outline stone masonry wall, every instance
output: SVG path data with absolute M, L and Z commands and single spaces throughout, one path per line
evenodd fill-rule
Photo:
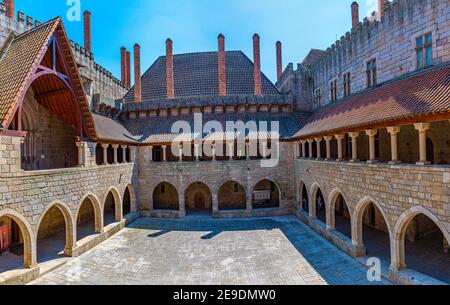
M 212 161 L 190 162 L 150 162 L 150 148 L 146 146 L 139 147 L 139 170 L 137 198 L 141 205 L 141 209 L 146 210 L 151 210 L 153 206 L 152 199 L 154 190 L 161 182 L 167 182 L 175 186 L 180 199 L 184 200 L 184 190 L 191 184 L 195 182 L 202 182 L 208 186 L 213 196 L 213 201 L 217 197 L 220 187 L 227 182 L 232 181 L 240 183 L 245 189 L 248 198 L 251 198 L 254 186 L 263 179 L 270 179 L 280 188 L 281 196 L 281 200 L 280 207 L 286 209 L 294 207 L 295 197 L 295 192 L 293 188 L 292 178 L 294 175 L 294 170 L 292 165 L 293 155 L 293 146 L 289 143 L 280 143 L 281 159 L 277 168 L 262 168 L 259 160 L 244 161 Z
M 440 64 L 450 61 L 450 9 L 447 1 L 435 0 L 422 0 L 418 1 L 406 0 L 398 0 L 385 14 L 381 21 L 366 21 L 339 40 L 328 50 L 324 58 L 312 67 L 312 74 L 314 78 L 316 89 L 321 89 L 321 104 L 325 105 L 331 102 L 330 84 L 333 79 L 337 79 L 338 98 L 342 98 L 344 94 L 343 83 L 343 73 L 350 72 L 351 78 L 352 94 L 367 89 L 366 65 L 369 60 L 376 59 L 378 84 L 417 70 L 415 47 L 415 39 L 421 35 L 431 32 L 433 36 L 433 64 Z
M 450 231 L 450 167 L 423 167 L 412 165 L 400 165 L 374 164 L 342 162 L 332 162 L 305 160 L 296 160 L 296 181 L 298 193 L 302 180 L 306 185 L 309 200 L 313 200 L 311 191 L 314 183 L 318 183 L 326 201 L 333 189 L 338 188 L 346 200 L 352 214 L 355 207 L 364 197 L 369 196 L 380 205 L 386 215 L 389 228 L 393 229 L 400 216 L 409 209 L 419 206 L 428 210 Z
M 89 194 L 99 202 L 93 203 L 98 205 L 101 210 L 106 197 L 111 188 L 115 188 L 118 192 L 121 200 L 127 186 L 131 185 L 134 172 L 135 163 L 101 166 L 89 166 L 90 162 L 86 157 L 88 167 L 78 167 L 74 168 L 25 172 L 20 169 L 20 144 L 21 138 L 16 137 L 0 136 L 0 162 L 1 166 L 0 177 L 0 211 L 11 210 L 23 216 L 28 222 L 37 231 L 40 219 L 44 216 L 45 211 L 56 203 L 64 204 L 70 209 L 71 213 L 75 215 L 85 197 Z M 85 143 L 85 151 L 95 151 L 90 143 Z

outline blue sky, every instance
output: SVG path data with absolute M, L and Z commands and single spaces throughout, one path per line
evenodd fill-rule
M 283 44 L 283 66 L 291 62 L 296 63 L 302 60 L 311 48 L 326 48 L 351 28 L 351 13 L 350 6 L 353 0 L 175 0 L 81 0 L 82 10 L 89 9 L 92 13 L 92 34 L 93 52 L 97 62 L 120 78 L 120 47 L 124 46 L 131 51 L 135 41 L 142 46 L 142 73 L 148 68 L 157 57 L 165 53 L 165 39 L 169 37 L 174 40 L 174 54 L 217 50 L 217 36 L 220 32 L 226 36 L 226 50 L 242 50 L 252 59 L 252 34 L 259 33 L 261 37 L 261 49 L 262 71 L 274 82 L 276 78 L 275 42 L 279 39 Z M 16 9 L 41 21 L 45 21 L 55 16 L 62 16 L 69 38 L 83 44 L 83 22 L 68 22 L 66 15 L 69 7 L 65 0 L 16 0 Z M 376 0 L 359 0 L 361 19 L 376 7 Z

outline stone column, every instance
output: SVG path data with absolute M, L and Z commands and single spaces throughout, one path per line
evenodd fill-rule
M 215 161 L 216 161 L 216 145 L 215 143 L 211 145 L 212 149 L 212 160 Z
M 415 129 L 419 132 L 419 141 L 420 161 L 416 163 L 418 164 L 416 165 L 426 165 L 431 163 L 427 160 L 427 155 L 426 142 L 427 136 L 426 132 L 430 127 L 430 123 L 417 123 L 415 124 L 414 125 Z
M 127 163 L 126 157 L 126 153 L 127 145 L 121 145 L 122 153 L 122 157 L 123 163 Z
M 303 159 L 307 158 L 306 153 L 306 141 L 301 141 L 302 149 L 302 158 L 305 158 Z
M 152 162 L 153 162 L 153 146 L 150 146 L 149 151 L 150 156 L 149 157 L 149 161 Z
M 114 159 L 113 163 L 116 164 L 118 163 L 118 151 L 119 145 L 115 144 L 112 144 L 113 152 L 113 161 Z
M 231 160 L 233 160 L 234 152 L 234 143 L 227 143 L 228 148 L 229 158 Z
M 317 156 L 316 160 L 321 160 L 321 145 L 322 137 L 317 137 L 319 138 L 315 138 L 316 143 L 317 147 Z
M 165 145 L 162 146 L 163 152 L 163 161 L 166 162 L 167 160 L 167 146 Z
M 357 140 L 359 136 L 359 132 L 353 132 L 349 133 L 349 135 L 351 137 L 352 143 L 352 157 L 351 162 L 356 162 L 360 161 L 358 159 L 357 144 Z
M 298 142 L 294 142 L 294 149 L 295 159 L 299 159 L 300 157 L 300 145 L 299 147 L 300 143 Z
M 181 144 L 178 145 L 179 162 L 182 162 L 183 160 L 183 145 Z
M 250 142 L 247 142 L 246 145 L 246 160 L 250 160 Z
M 109 144 L 101 144 L 101 145 L 103 149 L 103 165 L 107 165 L 108 163 L 108 157 L 107 150 L 109 146 Z
M 324 137 L 324 138 L 326 142 L 326 159 L 327 161 L 331 160 L 331 144 L 332 136 L 328 136 Z
M 213 212 L 219 212 L 219 205 L 218 198 L 218 194 L 213 194 L 212 197 L 212 206 Z
M 136 147 L 135 146 L 131 146 L 129 147 L 130 151 L 130 161 L 131 163 L 135 162 L 135 151 Z
M 253 210 L 253 195 L 252 190 L 249 190 L 245 193 L 247 194 L 246 199 L 246 209 L 249 211 Z
M 197 162 L 201 161 L 199 159 L 199 144 L 194 144 L 194 158 L 196 162 Z
M 401 129 L 401 128 L 396 126 L 392 126 L 387 128 L 388 133 L 391 135 L 391 161 L 388 163 L 393 164 L 399 163 L 398 156 L 398 136 L 397 136 Z
M 311 139 L 306 140 L 308 141 L 309 149 L 309 158 L 312 159 L 313 157 L 313 145 L 314 141 L 315 140 Z
M 378 133 L 378 130 L 372 129 L 368 130 L 366 130 L 366 134 L 369 138 L 369 160 L 366 162 L 370 163 L 374 163 L 377 162 L 376 159 L 376 155 L 375 138 Z
M 84 153 L 84 143 L 80 142 L 76 142 L 76 144 L 78 151 L 78 167 L 82 167 L 85 166 Z
M 342 161 L 344 159 L 343 156 L 343 141 L 345 137 L 346 136 L 342 134 L 339 134 L 335 135 L 335 137 L 337 139 L 338 153 L 338 157 L 337 161 Z

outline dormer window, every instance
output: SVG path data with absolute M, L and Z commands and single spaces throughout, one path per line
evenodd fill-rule
M 420 69 L 425 68 L 432 65 L 433 63 L 433 57 L 432 52 L 433 48 L 432 33 L 429 33 L 416 38 L 416 48 L 417 64 L 417 68 Z

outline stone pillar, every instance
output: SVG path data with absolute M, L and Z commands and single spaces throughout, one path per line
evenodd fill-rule
M 166 162 L 167 160 L 167 146 L 165 145 L 162 146 L 163 152 L 163 161 Z
M 103 149 L 103 165 L 107 165 L 108 163 L 108 159 L 107 150 L 109 146 L 109 144 L 101 144 L 101 145 Z
M 231 160 L 233 160 L 234 152 L 234 143 L 227 143 L 228 148 L 229 158 Z
M 183 146 L 184 145 L 180 144 L 178 146 L 179 162 L 182 162 L 183 160 Z
M 246 209 L 249 211 L 253 210 L 253 195 L 252 190 L 249 190 L 245 193 L 247 194 L 246 199 Z
M 199 150 L 199 144 L 194 144 L 194 153 L 195 161 L 198 162 L 200 161 Z
M 246 160 L 250 160 L 250 142 L 247 142 L 246 145 Z
M 113 161 L 114 159 L 113 163 L 116 164 L 118 163 L 118 151 L 119 145 L 115 144 L 112 145 L 113 150 L 113 154 L 114 158 Z
M 391 161 L 388 163 L 393 164 L 399 163 L 398 156 L 398 136 L 397 136 L 400 131 L 401 128 L 396 126 L 392 126 L 387 128 L 388 133 L 391 135 Z
M 218 198 L 218 194 L 213 194 L 212 197 L 212 204 L 213 212 L 219 212 L 219 205 Z
M 338 157 L 337 161 L 342 161 L 344 159 L 343 156 L 343 141 L 345 137 L 346 136 L 342 134 L 339 134 L 335 135 L 335 137 L 337 139 L 338 153 Z
M 327 161 L 331 160 L 331 144 L 332 136 L 328 136 L 324 137 L 324 138 L 326 142 L 326 159 Z
M 302 158 L 305 158 L 303 159 L 307 158 L 306 153 L 306 141 L 301 141 L 302 149 Z
M 371 163 L 377 162 L 376 157 L 375 136 L 376 137 L 378 133 L 378 130 L 372 129 L 368 130 L 366 130 L 366 134 L 369 138 L 369 160 L 366 162 Z
M 310 139 L 308 140 L 306 141 L 308 141 L 309 149 L 309 158 L 312 159 L 313 157 L 313 146 L 314 140 Z
M 82 167 L 85 166 L 84 151 L 84 143 L 80 142 L 76 142 L 76 144 L 78 152 L 78 167 Z
M 126 150 L 128 146 L 126 145 L 121 145 L 122 153 L 122 159 L 123 163 L 127 163 L 126 156 Z
M 216 161 L 216 145 L 215 143 L 211 145 L 212 149 L 212 160 L 215 161 Z
M 150 153 L 149 160 L 151 162 L 153 162 L 153 146 L 150 146 L 149 149 L 149 155 Z
M 130 162 L 133 163 L 135 162 L 135 151 L 136 147 L 135 146 L 131 146 L 129 147 L 130 151 Z
M 179 210 L 181 213 L 185 213 L 186 212 L 185 195 L 184 193 L 180 192 L 179 195 Z
M 300 149 L 299 144 L 298 142 L 294 142 L 294 149 L 295 159 L 299 159 L 300 155 Z
M 351 162 L 356 162 L 360 161 L 358 159 L 357 144 L 357 140 L 359 136 L 359 132 L 353 132 L 349 133 L 349 135 L 351 137 L 352 143 L 352 157 Z
M 321 160 L 321 145 L 322 137 L 319 137 L 315 139 L 317 147 L 317 156 L 316 160 Z
M 262 154 L 263 159 L 267 159 L 268 156 L 267 151 L 268 143 L 265 141 L 264 140 L 261 144 L 262 150 L 261 154 Z
M 430 127 L 430 123 L 417 123 L 415 124 L 414 125 L 415 129 L 419 132 L 419 141 L 420 161 L 416 164 L 419 165 L 426 165 L 431 163 L 427 160 L 427 156 L 426 143 L 427 136 L 426 132 Z

